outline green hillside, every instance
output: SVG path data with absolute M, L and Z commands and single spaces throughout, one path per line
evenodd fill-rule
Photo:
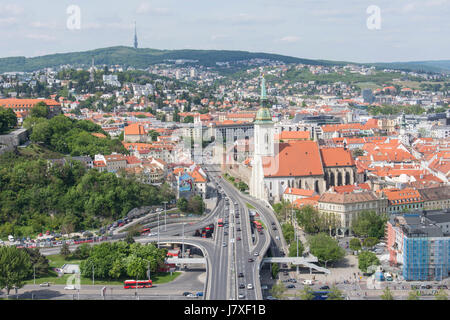
M 0 73 L 16 71 L 19 72 L 28 72 L 50 67 L 54 67 L 67 64 L 76 65 L 90 65 L 93 57 L 95 60 L 95 64 L 117 65 L 129 66 L 137 68 L 145 68 L 150 65 L 164 62 L 166 60 L 175 60 L 179 59 L 192 60 L 198 60 L 198 64 L 206 66 L 216 66 L 216 62 L 235 62 L 250 59 L 268 59 L 281 61 L 285 63 L 305 63 L 315 65 L 323 65 L 340 64 L 340 63 L 328 61 L 303 59 L 280 55 L 263 53 L 254 53 L 242 51 L 202 50 L 167 50 L 145 49 L 136 49 L 129 47 L 119 46 L 99 49 L 83 52 L 56 54 L 30 58 L 20 57 L 0 58 Z
M 209 67 L 217 67 L 216 62 L 228 62 L 235 68 L 242 68 L 241 64 L 235 62 L 252 59 L 267 59 L 280 61 L 286 63 L 302 63 L 312 65 L 345 65 L 352 62 L 305 59 L 281 55 L 264 53 L 258 53 L 243 51 L 211 50 L 168 50 L 146 49 L 135 49 L 130 47 L 120 46 L 116 47 L 104 48 L 82 52 L 64 53 L 29 58 L 23 57 L 16 57 L 0 58 L 0 73 L 9 72 L 30 72 L 45 68 L 55 67 L 68 64 L 78 66 L 86 66 L 91 65 L 93 57 L 96 65 L 121 65 L 126 67 L 145 68 L 153 64 L 163 63 L 168 60 L 197 60 L 197 64 Z M 390 63 L 365 63 L 364 65 L 411 71 L 438 72 L 445 72 L 450 73 L 450 60 L 443 60 L 439 61 L 400 62 Z

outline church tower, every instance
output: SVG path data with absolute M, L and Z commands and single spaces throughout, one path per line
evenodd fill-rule
M 271 113 L 267 106 L 267 94 L 264 74 L 262 75 L 261 88 L 261 107 L 257 113 L 254 124 L 254 154 L 250 187 L 250 194 L 259 199 L 266 199 L 267 195 L 265 191 L 264 182 L 263 159 L 265 157 L 275 157 L 274 134 L 274 125 Z

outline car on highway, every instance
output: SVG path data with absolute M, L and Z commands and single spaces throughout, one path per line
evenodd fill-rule
M 247 287 L 248 290 L 252 290 L 253 289 L 253 285 L 252 284 L 248 284 Z
M 239 289 L 245 289 L 245 285 L 246 284 L 243 283 L 239 284 Z
M 250 259 L 249 257 L 248 262 L 253 262 L 255 260 L 251 258 Z
M 50 285 L 50 283 L 49 282 L 45 282 L 38 285 L 41 287 L 49 287 Z
M 260 253 L 256 252 L 255 251 L 254 256 L 259 256 L 259 254 Z
M 225 236 L 229 234 L 228 233 L 227 231 L 224 231 L 224 234 Z
M 184 291 L 183 296 L 187 296 L 193 293 L 189 292 L 185 292 Z
M 243 294 L 239 294 L 238 297 L 240 299 L 245 299 L 245 295 Z
M 276 226 L 274 226 L 273 225 L 272 230 L 277 230 Z
M 239 227 L 235 230 L 240 231 L 241 231 L 241 227 L 240 229 Z
M 65 286 L 64 289 L 65 290 L 75 290 L 76 289 L 74 285 L 67 285 L 69 286 Z
M 268 286 L 266 285 L 262 285 L 261 288 L 263 290 L 267 290 L 268 288 Z
M 242 239 L 239 237 L 237 237 L 236 240 L 239 241 Z
M 198 297 L 194 294 L 192 293 L 186 296 L 186 297 L 190 298 L 194 298 Z
M 280 240 L 280 237 L 278 236 L 275 237 L 276 240 Z
M 272 296 L 268 296 L 267 295 L 266 300 L 278 300 L 278 299 Z
M 244 277 L 244 275 L 241 271 L 238 275 L 238 277 Z
M 225 242 L 223 242 L 222 246 L 225 247 L 227 246 L 227 243 Z
M 275 224 L 275 222 L 273 222 L 270 224 L 274 226 Z
M 283 275 L 286 276 L 290 275 L 289 274 L 288 271 L 283 271 Z M 286 279 L 286 281 L 287 281 L 287 280 Z

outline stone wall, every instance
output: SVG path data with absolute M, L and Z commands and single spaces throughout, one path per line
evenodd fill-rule
M 0 135 L 0 155 L 6 152 L 13 151 L 15 148 L 24 143 L 28 140 L 28 133 L 27 129 L 18 129 L 8 134 L 2 135 Z

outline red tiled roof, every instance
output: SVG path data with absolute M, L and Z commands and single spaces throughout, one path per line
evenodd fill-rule
M 354 160 L 350 151 L 350 150 L 342 148 L 324 148 L 320 150 L 322 157 L 323 162 L 325 167 L 348 166 L 354 166 L 355 164 Z
M 281 176 L 285 177 L 294 176 L 304 176 L 323 175 L 324 173 L 318 145 L 317 142 L 311 141 L 299 141 L 291 143 L 283 143 L 279 144 L 279 153 L 276 158 L 270 157 L 263 157 L 263 163 L 264 175 L 267 177 L 274 177 Z

